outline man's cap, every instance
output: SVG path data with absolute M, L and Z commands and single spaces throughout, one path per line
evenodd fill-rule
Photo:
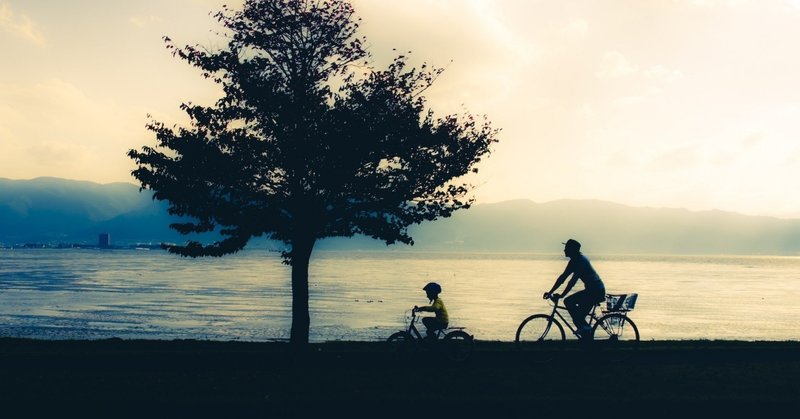
M 565 242 L 561 244 L 563 244 L 567 247 L 573 247 L 579 250 L 581 246 L 581 244 L 577 241 L 573 239 L 569 239 Z

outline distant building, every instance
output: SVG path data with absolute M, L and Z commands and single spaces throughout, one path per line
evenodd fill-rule
M 111 243 L 110 233 L 103 233 L 99 234 L 99 247 L 102 248 L 106 248 L 110 247 Z

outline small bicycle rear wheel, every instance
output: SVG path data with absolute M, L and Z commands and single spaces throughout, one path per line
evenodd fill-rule
M 472 336 L 465 332 L 460 330 L 456 330 L 446 334 L 443 342 L 446 353 L 453 361 L 461 362 L 467 360 L 470 356 L 473 350 L 474 340 Z
M 536 314 L 525 319 L 519 326 L 517 330 L 515 340 L 516 348 L 521 351 L 541 351 L 549 349 L 554 349 L 565 341 L 566 336 L 563 328 L 555 318 L 545 314 Z

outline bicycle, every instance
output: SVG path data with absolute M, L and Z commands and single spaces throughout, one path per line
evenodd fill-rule
M 406 329 L 393 333 L 387 340 L 388 345 L 390 352 L 397 354 L 405 354 L 417 351 L 420 346 L 431 346 L 444 352 L 452 361 L 465 361 L 472 353 L 474 342 L 474 336 L 467 333 L 464 327 L 449 326 L 444 329 L 439 329 L 434 332 L 435 340 L 431 341 L 422 336 L 416 326 L 416 324 L 420 317 L 415 309 L 410 309 L 411 314 L 405 316 L 408 321 L 408 325 Z
M 522 321 L 517 330 L 515 340 L 516 348 L 521 351 L 532 350 L 540 350 L 546 347 L 552 347 L 566 341 L 566 334 L 562 322 L 575 337 L 584 341 L 591 342 L 594 349 L 618 351 L 624 349 L 630 354 L 638 348 L 640 337 L 638 328 L 627 314 L 634 309 L 638 294 L 605 294 L 605 308 L 601 308 L 599 317 L 596 312 L 601 306 L 601 302 L 595 304 L 588 315 L 588 323 L 591 328 L 591 334 L 582 340 L 577 330 L 562 312 L 567 311 L 567 307 L 559 304 L 560 296 L 548 299 L 553 308 L 550 314 L 534 314 Z

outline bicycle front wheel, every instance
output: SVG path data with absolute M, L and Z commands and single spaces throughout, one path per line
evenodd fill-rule
M 617 356 L 624 359 L 633 354 L 638 348 L 640 337 L 638 329 L 634 322 L 624 314 L 618 313 L 610 313 L 600 317 L 592 329 L 593 337 L 593 346 L 600 350 L 609 351 L 615 351 Z
M 557 320 L 551 316 L 544 314 L 536 314 L 525 319 L 519 326 L 516 333 L 515 343 L 518 350 L 526 351 L 531 350 L 540 350 L 544 348 L 552 348 L 557 343 L 561 343 L 567 339 L 563 328 Z

